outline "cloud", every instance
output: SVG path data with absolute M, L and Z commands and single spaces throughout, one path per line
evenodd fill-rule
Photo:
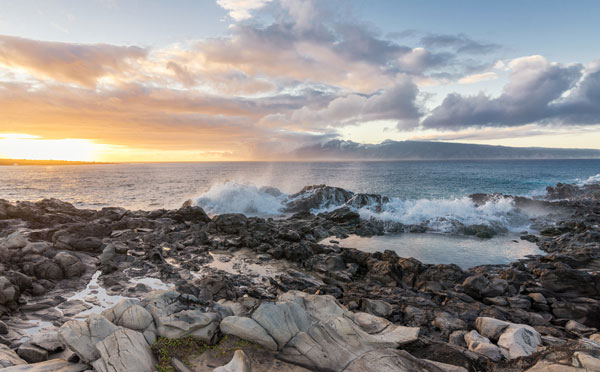
M 41 79 L 52 79 L 74 83 L 90 87 L 95 86 L 100 78 L 113 74 L 121 75 L 131 68 L 129 61 L 144 58 L 148 52 L 144 49 L 139 47 L 125 47 L 103 44 L 88 45 L 41 41 L 27 39 L 11 36 L 0 35 L 0 65 L 10 68 L 22 69 Z
M 459 85 L 460 84 L 472 84 L 484 81 L 494 80 L 498 78 L 498 75 L 494 72 L 484 72 L 486 73 L 475 74 L 467 76 L 464 77 L 458 80 Z
M 509 83 L 505 86 L 502 93 L 499 97 L 493 98 L 483 93 L 473 96 L 464 96 L 454 93 L 448 95 L 444 100 L 421 124 L 425 128 L 456 129 L 481 126 L 514 126 L 550 120 L 564 109 L 562 104 L 555 102 L 578 82 L 582 74 L 582 65 L 563 65 L 549 62 L 542 56 L 536 55 L 514 59 L 509 63 L 510 73 Z M 587 92 L 582 94 L 587 97 Z
M 421 43 L 427 47 L 432 48 L 453 48 L 457 53 L 480 54 L 487 54 L 498 50 L 502 47 L 499 44 L 479 42 L 474 40 L 463 34 L 452 35 L 444 34 L 429 34 L 421 39 Z
M 272 0 L 217 0 L 217 4 L 229 12 L 228 15 L 236 21 L 240 21 L 248 19 L 252 17 L 252 12 L 263 7 Z

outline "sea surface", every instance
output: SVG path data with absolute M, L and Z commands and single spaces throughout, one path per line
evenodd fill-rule
M 545 210 L 518 210 L 510 199 L 499 199 L 477 206 L 467 196 L 473 193 L 499 193 L 532 197 L 544 195 L 546 187 L 560 182 L 581 184 L 600 180 L 600 160 L 497 160 L 493 161 L 407 161 L 365 162 L 258 162 L 119 164 L 62 166 L 0 166 L 0 199 L 30 201 L 53 197 L 72 203 L 78 207 L 95 209 L 110 206 L 147 210 L 162 208 L 177 208 L 189 198 L 212 215 L 231 212 L 267 217 L 280 217 L 285 201 L 305 186 L 320 184 L 340 187 L 354 192 L 382 194 L 392 198 L 382 211 L 367 207 L 358 210 L 362 217 L 409 224 L 425 224 L 432 233 L 448 234 L 456 224 L 485 224 L 506 229 L 506 233 L 495 242 L 507 251 L 496 254 L 485 253 L 484 249 L 492 249 L 494 244 L 482 247 L 475 260 L 463 260 L 465 266 L 474 262 L 497 263 L 519 256 L 539 253 L 533 246 L 507 244 L 523 232 L 532 230 L 531 221 L 544 216 Z M 401 238 L 376 238 L 370 241 L 355 240 L 354 244 L 366 250 L 390 249 L 395 243 L 400 254 L 406 246 L 417 247 L 424 262 L 439 263 L 458 258 L 452 255 L 471 251 L 475 245 L 473 238 L 446 239 L 446 247 L 429 250 L 422 247 L 440 247 L 439 237 L 434 234 L 406 234 Z M 271 192 L 265 186 L 278 188 L 281 194 Z M 335 208 L 334 205 L 314 212 Z

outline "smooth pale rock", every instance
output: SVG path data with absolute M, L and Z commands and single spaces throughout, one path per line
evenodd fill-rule
M 464 338 L 466 343 L 469 350 L 472 350 L 481 344 L 490 344 L 490 340 L 488 338 L 484 337 L 477 332 L 476 330 L 473 330 L 465 334 Z
M 540 293 L 530 293 L 529 296 L 535 303 L 546 304 L 547 304 L 547 301 L 544 295 Z
M 177 358 L 173 358 L 171 362 L 171 366 L 175 369 L 175 372 L 195 372 L 189 368 L 186 364 Z
M 335 370 L 346 372 L 441 372 L 467 372 L 464 368 L 452 366 L 446 364 L 428 361 L 428 360 L 416 358 L 404 350 L 386 349 L 381 349 L 368 352 L 362 355 L 348 364 L 347 368 L 341 366 Z
M 0 369 L 1 372 L 80 372 L 89 370 L 90 367 L 86 364 L 80 364 L 70 363 L 64 360 L 57 359 L 53 359 L 48 361 L 32 364 L 21 365 Z
M 586 353 L 577 351 L 573 355 L 573 357 L 577 359 L 583 368 L 584 368 L 588 371 L 600 371 L 600 359 L 594 357 Z
M 9 367 L 19 365 L 27 364 L 26 360 L 21 359 L 17 353 L 4 344 L 0 344 L 0 368 Z
M 81 261 L 78 257 L 71 253 L 67 252 L 60 252 L 54 257 L 54 261 L 59 265 L 62 270 L 64 274 L 65 278 L 69 279 L 71 278 L 78 277 L 85 273 L 86 269 L 85 265 Z
M 101 358 L 92 363 L 95 369 L 101 372 L 140 372 L 153 371 L 156 361 L 144 336 L 139 332 L 124 328 L 120 328 L 95 345 L 95 346 Z
M 492 340 L 497 340 L 500 336 L 500 334 L 512 323 L 488 317 L 478 317 L 475 322 L 476 327 L 479 333 L 483 336 L 488 338 Z
M 25 343 L 20 345 L 17 351 L 18 355 L 23 359 L 29 363 L 36 363 L 48 360 L 48 351 L 30 343 Z
M 279 348 L 284 347 L 289 340 L 302 330 L 308 330 L 312 323 L 306 311 L 297 302 L 290 302 L 277 304 L 271 303 L 262 303 L 257 310 L 253 313 L 252 318 L 270 334 L 277 343 Z
M 362 307 L 361 309 L 365 312 L 381 317 L 386 317 L 390 315 L 393 311 L 393 306 L 386 302 L 381 300 L 377 300 L 363 299 L 362 302 Z
M 596 342 L 600 343 L 600 333 L 595 333 L 597 334 L 593 334 L 589 336 L 589 339 Z
M 144 331 L 150 326 L 153 321 L 153 317 L 147 310 L 140 306 L 139 301 L 130 299 L 123 299 L 113 307 L 102 312 L 102 315 L 106 317 L 110 321 L 116 325 L 139 331 Z
M 589 372 L 582 368 L 579 368 L 563 364 L 553 363 L 544 361 L 540 361 L 533 366 L 524 372 Z
M 501 335 L 498 340 L 498 345 L 501 349 L 504 356 L 508 359 L 513 359 L 524 356 L 530 355 L 537 351 L 537 346 L 542 344 L 541 336 L 533 327 L 525 325 L 511 324 Z
M 495 362 L 501 361 L 502 357 L 501 349 L 497 346 L 493 344 L 489 343 L 482 343 L 471 349 L 474 352 L 484 356 Z
M 245 340 L 258 344 L 266 348 L 266 349 L 276 351 L 278 346 L 274 339 L 254 320 L 250 318 L 234 316 L 230 316 L 225 318 L 221 321 L 220 328 L 223 334 L 233 335 Z
M 64 349 L 64 345 L 59 338 L 58 332 L 45 332 L 41 333 L 37 333 L 31 336 L 30 342 L 35 345 L 50 352 L 54 352 L 59 350 Z
M 26 246 L 28 242 L 20 232 L 16 231 L 6 237 L 2 243 L 3 246 L 8 249 L 17 249 L 22 248 Z
M 252 371 L 250 362 L 248 358 L 245 353 L 241 350 L 236 350 L 232 359 L 229 363 L 223 366 L 214 369 L 213 372 L 250 372 Z
M 72 350 L 85 362 L 90 362 L 97 359 L 101 356 L 95 347 L 96 343 L 100 342 L 112 333 L 118 330 L 118 327 L 109 321 L 102 315 L 92 314 L 84 321 L 69 321 L 61 326 L 58 333 L 60 340 Z
M 0 305 L 5 305 L 12 302 L 17 301 L 19 293 L 16 287 L 4 276 L 0 276 Z
M 180 338 L 189 335 L 200 339 L 208 343 L 212 343 L 220 322 L 220 315 L 217 313 L 205 313 L 198 309 L 194 310 L 185 310 L 165 317 L 161 317 L 156 321 L 158 336 L 170 338 Z

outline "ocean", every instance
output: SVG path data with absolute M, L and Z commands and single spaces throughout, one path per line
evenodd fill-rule
M 546 187 L 560 182 L 581 184 L 600 180 L 600 160 L 497 160 L 493 161 L 422 161 L 366 162 L 250 162 L 121 164 L 63 166 L 0 166 L 0 198 L 12 201 L 25 200 L 33 201 L 53 197 L 72 203 L 78 207 L 95 209 L 110 206 L 147 210 L 162 208 L 177 208 L 190 198 L 212 215 L 231 212 L 264 217 L 281 217 L 284 202 L 305 186 L 319 184 L 340 187 L 358 193 L 371 193 L 389 196 L 391 201 L 381 210 L 366 207 L 359 210 L 362 217 L 411 224 L 426 224 L 430 233 L 448 233 L 455 222 L 466 224 L 484 224 L 505 228 L 504 241 L 512 241 L 520 233 L 531 230 L 531 221 L 546 212 L 516 210 L 511 199 L 497 199 L 483 205 L 475 205 L 467 196 L 473 193 L 499 193 L 532 197 L 543 195 Z M 473 242 L 459 239 L 447 241 L 446 253 L 470 247 Z M 391 242 L 382 240 L 378 246 L 389 248 Z M 427 246 L 420 237 L 412 245 Z M 531 245 L 523 254 L 537 253 Z M 282 194 L 275 193 L 264 186 L 278 188 Z M 510 254 L 502 254 L 506 260 L 515 258 Z M 366 250 L 373 245 L 375 239 L 367 242 Z M 412 244 L 405 237 L 401 244 Z M 447 256 L 448 260 L 457 260 L 457 256 Z M 365 245 L 359 240 L 355 240 L 354 245 Z M 316 212 L 337 207 L 333 205 Z M 434 245 L 439 237 L 432 237 Z M 430 252 L 424 257 L 429 261 Z

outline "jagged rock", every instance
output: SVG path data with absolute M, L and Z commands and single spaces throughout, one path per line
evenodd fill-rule
M 4 335 L 8 334 L 9 330 L 7 324 L 1 321 L 0 322 L 0 335 Z
M 213 372 L 250 372 L 252 371 L 250 362 L 248 358 L 245 353 L 241 350 L 236 350 L 232 359 L 229 363 L 223 366 L 214 369 Z
M 233 316 L 225 317 L 221 322 L 220 327 L 222 333 L 236 336 L 242 339 L 250 341 L 258 344 L 269 350 L 277 350 L 278 346 L 274 339 L 253 319 L 245 317 Z
M 129 299 L 123 299 L 116 305 L 102 312 L 102 315 L 111 322 L 119 326 L 122 326 L 134 330 L 142 332 L 152 325 L 153 321 L 152 315 L 145 309 L 141 306 L 139 300 Z
M 151 351 L 149 345 L 142 334 L 133 330 L 122 328 L 111 334 L 95 345 L 100 357 L 100 358 L 92 363 L 95 369 L 101 372 L 139 372 L 152 371 L 156 363 L 154 356 Z
M 362 310 L 376 316 L 383 317 L 388 317 L 394 310 L 392 305 L 384 301 L 380 300 L 363 299 L 361 303 L 362 307 L 361 306 Z
M 485 337 L 480 335 L 477 331 L 473 330 L 464 335 L 464 338 L 467 345 L 468 349 L 484 356 L 495 362 L 500 361 L 502 358 L 501 349 L 497 346 L 492 344 L 489 339 Z
M 71 363 L 64 360 L 56 359 L 47 361 L 33 364 L 18 365 L 2 369 L 0 371 L 5 372 L 80 372 L 89 370 L 90 367 L 86 364 Z M 0 365 L 2 363 L 0 360 Z
M 246 230 L 248 220 L 245 215 L 239 214 L 223 214 L 214 217 L 212 221 L 215 225 L 218 231 L 228 234 L 239 234 Z
M 466 278 L 462 284 L 464 291 L 472 297 L 476 298 L 480 298 L 484 297 L 482 293 L 483 293 L 484 289 L 489 285 L 489 280 L 483 275 L 474 275 Z
M 541 335 L 531 326 L 516 324 L 511 324 L 501 335 L 498 340 L 498 345 L 501 349 L 504 356 L 508 359 L 513 359 L 524 356 L 530 355 L 537 351 L 537 346 L 542 344 Z
M 17 351 L 18 355 L 29 363 L 36 363 L 44 361 L 48 359 L 48 351 L 41 348 L 30 343 L 25 343 L 20 345 Z
M 91 362 L 98 359 L 100 355 L 95 345 L 117 330 L 119 328 L 113 324 L 103 316 L 95 314 L 91 314 L 85 321 L 69 321 L 62 325 L 58 331 L 60 340 L 78 355 L 83 362 Z
M 442 332 L 442 335 L 447 335 L 456 330 L 466 329 L 468 326 L 464 321 L 446 312 L 440 312 L 435 318 L 432 323 L 432 324 Z
M 175 291 L 157 291 L 152 294 L 146 300 L 145 309 L 152 314 L 159 337 L 178 338 L 188 335 L 201 339 L 208 343 L 213 343 L 221 318 L 218 312 L 205 312 L 189 303 L 192 298 L 188 298 L 188 303 L 183 303 L 186 301 L 180 293 Z M 196 297 L 194 301 L 198 301 Z
M 0 343 L 0 368 L 8 367 L 27 364 L 26 360 L 21 359 L 18 354 L 7 346 Z

